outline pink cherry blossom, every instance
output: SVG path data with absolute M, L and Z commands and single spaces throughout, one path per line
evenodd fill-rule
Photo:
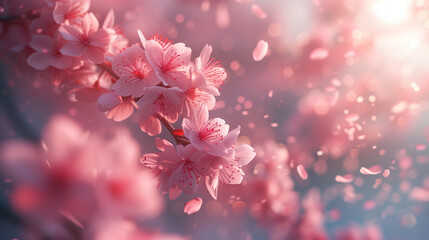
M 203 76 L 197 72 L 193 73 L 194 78 L 188 82 L 189 85 L 184 89 L 185 95 L 185 105 L 183 111 L 183 117 L 190 117 L 191 112 L 195 109 L 200 105 L 204 105 L 207 106 L 208 110 L 212 110 L 214 108 L 216 100 L 214 96 L 219 93 L 217 89 L 207 84 Z
M 30 42 L 30 46 L 37 51 L 28 57 L 27 61 L 29 65 L 39 70 L 43 70 L 51 66 L 60 69 L 76 68 L 82 64 L 80 60 L 76 57 L 66 56 L 61 54 L 60 50 L 66 42 L 57 35 L 54 39 L 46 35 L 33 35 L 33 36 Z
M 53 16 L 56 23 L 60 24 L 66 21 L 67 20 L 72 22 L 77 19 L 84 16 L 85 13 L 89 10 L 90 4 L 90 0 L 69 0 L 67 1 L 59 1 L 55 3 L 55 7 L 53 12 Z
M 144 154 L 141 160 L 144 165 L 145 166 L 153 170 L 154 174 L 158 177 L 161 188 L 162 191 L 167 192 L 173 189 L 177 189 L 186 193 L 192 193 L 197 190 L 200 179 L 207 174 L 207 169 L 201 160 L 208 155 L 202 151 L 200 151 L 191 145 L 184 146 L 180 145 L 175 147 L 167 141 L 162 141 L 158 139 L 157 148 L 163 152 Z
M 199 105 L 191 114 L 190 118 L 183 119 L 182 127 L 185 135 L 196 148 L 200 150 L 203 150 L 213 155 L 218 156 L 224 156 L 228 154 L 227 148 L 223 142 L 224 138 L 228 133 L 229 129 L 229 125 L 225 123 L 224 119 L 216 118 L 209 120 L 209 116 L 207 107 L 203 105 Z
M 183 89 L 184 86 L 188 80 L 189 76 L 187 76 L 189 61 L 190 63 L 191 52 L 190 48 L 186 47 L 184 43 L 179 43 L 173 44 L 167 39 L 155 35 L 154 37 L 148 40 L 144 40 L 144 37 L 141 37 L 143 46 L 148 60 L 158 77 L 166 84 L 173 87 L 178 87 Z
M 110 45 L 112 31 L 108 29 L 99 29 L 99 23 L 93 13 L 88 13 L 76 23 L 65 23 L 60 26 L 59 31 L 62 37 L 68 41 L 60 50 L 61 53 L 65 55 L 78 57 L 82 56 L 84 58 L 98 64 L 104 62 L 104 56 Z
M 109 61 L 113 61 L 113 57 L 114 57 L 118 54 L 124 49 L 128 46 L 128 39 L 123 35 L 122 30 L 119 26 L 115 25 L 115 18 L 114 11 L 111 9 L 106 16 L 102 26 L 103 29 L 108 29 L 114 34 L 111 34 L 111 38 L 112 38 L 110 46 L 106 54 L 106 59 Z
M 204 158 L 205 164 L 210 167 L 209 175 L 206 178 L 206 185 L 209 192 L 214 199 L 217 199 L 217 195 L 219 182 L 226 184 L 240 184 L 243 179 L 244 173 L 241 168 L 241 167 L 250 163 L 256 155 L 253 148 L 246 144 L 235 146 L 235 143 L 240 132 L 240 128 L 239 126 L 227 135 L 223 141 L 224 145 L 228 148 L 228 152 L 226 156 L 213 156 Z
M 113 84 L 112 89 L 114 91 L 119 95 L 124 96 L 129 96 L 140 97 L 143 93 L 143 88 L 148 87 L 156 86 L 160 81 L 156 76 L 152 70 L 152 68 L 147 61 L 145 53 L 141 47 L 134 45 L 125 50 L 114 58 L 112 64 L 112 68 L 115 73 L 120 78 Z
M 155 86 L 156 87 L 147 87 L 142 91 L 143 95 L 141 99 L 137 103 L 141 112 L 139 123 L 141 130 L 152 136 L 160 134 L 162 129 L 160 120 L 158 119 L 158 115 L 166 119 L 168 122 L 173 123 L 177 121 L 179 115 L 182 111 L 184 98 L 183 93 L 177 88 L 167 88 Z
M 202 50 L 199 57 L 196 58 L 195 62 L 196 70 L 202 74 L 207 82 L 207 84 L 219 89 L 223 85 L 227 75 L 224 68 L 222 68 L 219 61 L 217 61 L 213 58 L 209 59 L 212 52 L 212 48 L 210 45 L 206 45 Z M 218 91 L 215 95 L 216 96 L 220 95 Z

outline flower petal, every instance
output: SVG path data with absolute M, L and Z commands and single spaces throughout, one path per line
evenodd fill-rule
M 268 43 L 266 41 L 262 40 L 260 40 L 255 48 L 253 52 L 253 59 L 256 61 L 261 61 L 266 55 L 268 51 Z
M 88 48 L 82 45 L 71 42 L 67 42 L 60 50 L 60 52 L 64 55 L 78 57 L 82 56 L 86 51 L 87 49 Z
M 202 205 L 203 201 L 201 198 L 197 197 L 187 202 L 184 207 L 184 212 L 189 215 L 199 211 Z
M 53 58 L 51 54 L 48 54 L 38 52 L 31 54 L 27 59 L 27 63 L 34 68 L 39 70 L 43 70 L 50 66 Z
M 299 175 L 302 178 L 300 179 L 307 180 L 308 178 L 308 174 L 306 170 L 302 164 L 301 164 L 297 166 L 297 171 Z
M 35 50 L 39 52 L 47 53 L 48 52 L 52 52 L 54 47 L 54 42 L 52 38 L 46 35 L 39 34 L 41 35 L 33 35 L 29 44 Z
M 103 112 L 108 111 L 119 105 L 122 101 L 121 97 L 117 95 L 118 94 L 112 92 L 108 92 L 100 96 L 97 101 L 99 110 Z

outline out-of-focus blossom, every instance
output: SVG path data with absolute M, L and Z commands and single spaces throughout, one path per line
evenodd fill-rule
M 131 138 L 130 133 L 123 129 L 112 130 L 105 136 L 86 132 L 77 124 L 69 118 L 62 116 L 56 116 L 50 122 L 44 132 L 44 153 L 40 148 L 26 142 L 13 142 L 2 145 L 1 152 L 1 162 L 3 173 L 11 177 L 16 185 L 12 194 L 12 203 L 22 216 L 33 225 L 41 226 L 57 222 L 65 235 L 68 230 L 67 225 L 60 226 L 63 218 L 76 224 L 91 229 L 100 223 L 99 218 L 111 221 L 118 221 L 118 215 L 130 219 L 141 219 L 154 217 L 159 214 L 162 208 L 162 200 L 155 188 L 155 183 L 149 173 L 138 168 L 138 159 L 140 152 L 137 142 Z M 54 234 L 58 237 L 57 233 L 42 232 L 42 234 Z M 86 234 L 90 231 L 81 230 Z
M 90 0 L 69 0 L 67 1 L 59 1 L 55 3 L 55 6 L 53 11 L 53 15 L 54 19 L 57 24 L 60 24 L 66 21 L 72 22 L 79 18 L 84 16 L 87 11 L 89 10 L 90 4 Z
M 60 49 L 63 47 L 66 42 L 61 38 L 59 36 L 55 36 L 54 39 L 46 35 L 33 35 L 33 36 L 30 42 L 30 45 L 36 52 L 30 55 L 27 61 L 29 65 L 39 70 L 43 70 L 50 66 L 54 67 L 58 69 L 72 69 L 78 67 L 82 64 L 79 59 L 71 56 L 67 56 L 60 53 Z
M 341 240 L 382 240 L 384 239 L 379 227 L 377 225 L 371 224 L 360 226 L 359 226 L 355 224 L 348 226 L 344 227 L 341 229 L 337 230 L 336 237 L 336 239 Z
M 114 34 L 108 29 L 99 28 L 99 23 L 93 13 L 87 13 L 84 17 L 79 19 L 78 23 L 65 23 L 60 26 L 59 31 L 62 37 L 68 41 L 60 50 L 61 53 L 69 56 L 82 57 L 96 63 L 102 63 L 104 60 L 105 54 L 108 49 L 111 42 L 111 34 Z

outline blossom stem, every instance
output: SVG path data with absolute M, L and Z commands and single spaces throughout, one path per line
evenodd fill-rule
M 105 63 L 101 63 L 103 64 L 99 64 L 97 65 L 105 71 L 108 72 L 111 76 L 117 80 L 119 79 L 119 76 L 118 76 L 114 73 L 109 65 Z
M 166 119 L 158 114 L 156 114 L 156 116 L 166 128 L 170 133 L 173 137 L 178 145 L 182 145 L 185 146 L 189 144 L 190 143 L 188 139 L 187 138 L 183 136 L 179 136 L 175 134 L 175 130 L 176 130 Z

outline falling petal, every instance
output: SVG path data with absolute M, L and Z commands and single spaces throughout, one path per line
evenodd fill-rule
M 225 29 L 225 28 L 229 27 L 230 22 L 230 18 L 227 6 L 223 3 L 222 3 L 217 6 L 216 17 L 216 22 L 217 26 L 221 29 Z
M 354 176 L 351 174 L 346 174 L 348 175 L 340 176 L 342 175 L 338 175 L 335 177 L 335 181 L 341 183 L 349 183 L 353 181 L 354 180 Z
M 303 165 L 302 166 L 301 164 L 297 166 L 297 171 L 300 177 L 304 180 L 308 179 L 308 174 L 306 170 Z
M 389 169 L 385 169 L 383 172 L 383 177 L 387 178 L 390 174 L 390 170 Z
M 349 58 L 354 56 L 355 54 L 356 53 L 352 50 L 347 52 L 346 52 L 344 56 L 345 58 Z
M 267 16 L 265 12 L 261 9 L 259 5 L 255 4 L 253 4 L 251 8 L 254 15 L 255 15 L 259 18 L 261 19 L 265 19 Z
M 391 108 L 392 113 L 397 114 L 404 112 L 408 106 L 408 103 L 405 101 L 401 101 L 395 105 Z
M 201 198 L 197 197 L 187 202 L 184 207 L 184 212 L 189 215 L 199 211 L 202 205 L 203 201 Z
M 326 49 L 322 48 L 318 48 L 314 49 L 311 53 L 309 58 L 311 59 L 309 60 L 320 60 L 324 59 L 328 57 L 329 53 Z
M 382 171 L 382 167 L 378 165 L 374 166 L 369 168 L 361 167 L 360 172 L 365 175 L 376 175 L 381 173 Z
M 268 43 L 266 41 L 262 40 L 260 40 L 255 48 L 253 52 L 253 59 L 256 61 L 261 61 L 266 55 L 268 51 Z
M 352 123 L 358 120 L 359 120 L 359 115 L 355 113 L 351 113 L 346 116 L 346 121 L 350 123 Z
M 331 82 L 335 87 L 339 87 L 342 86 L 342 82 L 338 79 L 335 78 L 331 80 Z
M 427 189 L 422 188 L 418 187 L 414 187 L 411 191 L 409 195 L 409 198 L 416 201 L 425 202 L 429 202 L 429 190 Z
M 334 106 L 338 101 L 339 97 L 339 92 L 337 91 L 336 90 L 333 94 L 333 95 L 330 102 L 330 106 Z
M 201 4 L 201 10 L 202 12 L 206 12 L 210 10 L 210 1 L 208 0 L 204 0 Z
M 375 201 L 369 200 L 365 202 L 363 206 L 364 210 L 370 210 L 375 208 L 376 206 L 376 205 Z
M 426 145 L 422 144 L 418 144 L 417 146 L 416 144 L 416 150 L 419 151 L 424 151 L 426 149 Z

